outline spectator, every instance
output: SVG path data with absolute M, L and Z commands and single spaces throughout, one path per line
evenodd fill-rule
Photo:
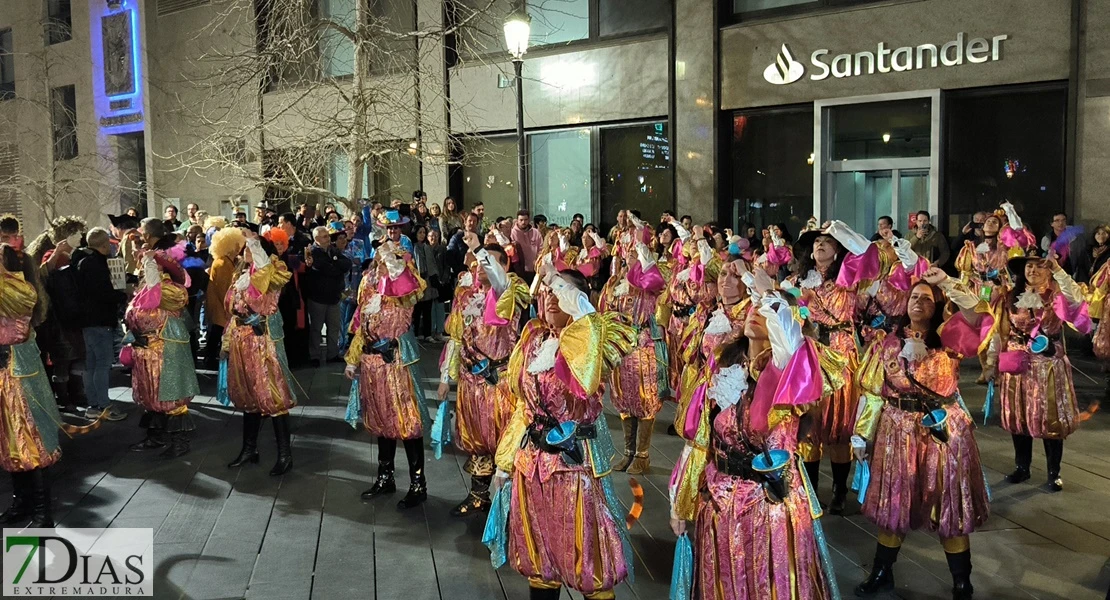
M 432 335 L 432 305 L 438 298 L 440 281 L 441 277 L 435 255 L 435 251 L 428 242 L 428 230 L 425 226 L 416 229 L 413 257 L 420 275 L 427 284 L 425 291 L 417 303 L 414 311 L 413 328 L 416 337 L 426 342 L 434 341 Z
M 109 232 L 96 226 L 87 233 L 87 246 L 74 252 L 73 263 L 77 268 L 77 276 L 82 292 L 83 309 L 80 321 L 86 352 L 85 393 L 90 404 L 84 416 L 91 419 L 102 418 L 111 421 L 118 421 L 126 418 L 127 414 L 112 408 L 108 392 L 111 367 L 116 358 L 113 347 L 120 306 L 128 300 L 124 291 L 113 288 L 108 260 L 112 248 Z
M 1072 250 L 1078 235 L 1072 233 L 1068 238 L 1066 243 L 1057 243 L 1057 239 L 1069 229 L 1066 213 L 1058 213 L 1053 216 L 1051 224 L 1051 231 L 1041 238 L 1040 248 L 1048 255 L 1050 249 L 1057 253 L 1057 261 L 1064 271 L 1070 275 L 1075 272 L 1075 262 L 1072 258 L 1073 254 Z
M 915 217 L 916 226 L 914 231 L 914 235 L 910 236 L 911 247 L 918 256 L 923 257 L 933 265 L 942 268 L 947 264 L 950 253 L 949 245 L 944 237 L 931 223 L 930 214 L 926 211 L 919 211 Z
M 177 207 L 171 204 L 166 207 L 164 213 L 164 225 L 171 231 L 175 231 L 180 228 L 182 223 L 178 218 L 178 211 Z
M 357 304 L 357 297 L 363 270 L 363 264 L 366 259 L 366 248 L 361 239 L 352 238 L 353 222 L 345 221 L 345 230 L 334 235 L 336 246 L 351 262 L 351 266 L 345 277 L 345 285 L 342 299 L 340 303 L 340 328 L 339 341 L 341 352 L 345 352 L 349 346 L 350 340 L 349 327 L 354 315 Z
M 530 285 L 535 276 L 535 265 L 542 243 L 542 234 L 532 226 L 530 214 L 527 210 L 519 210 L 511 230 L 511 241 L 517 245 L 521 252 L 521 259 L 518 263 L 518 274 L 524 281 Z
M 235 227 L 229 227 L 220 230 L 213 235 L 210 251 L 213 260 L 208 272 L 209 280 L 206 295 L 206 314 L 208 321 L 208 327 L 205 363 L 208 369 L 216 369 L 221 349 L 221 339 L 230 319 L 225 303 L 227 293 L 234 280 L 237 258 L 245 245 L 245 239 L 242 229 Z
M 480 217 L 474 213 L 469 213 L 464 222 L 464 227 L 458 231 L 453 235 L 448 243 L 446 251 L 447 262 L 450 272 L 452 280 L 456 278 L 458 274 L 466 270 L 465 257 L 470 250 L 464 240 L 465 233 L 472 233 L 479 234 Z
M 441 232 L 441 224 L 440 220 L 442 216 L 442 211 L 440 205 L 437 203 L 432 203 L 429 207 L 429 217 L 427 224 L 429 227 L 430 231 L 434 231 Z
M 676 218 L 675 213 L 670 209 L 662 211 L 660 218 L 660 223 L 668 223 Z
M 449 240 L 459 230 L 463 228 L 465 218 L 460 212 L 456 200 L 450 196 L 444 198 L 443 207 L 443 213 L 440 218 L 440 231 L 444 240 Z
M 987 211 L 977 211 L 973 216 L 971 221 L 962 227 L 959 239 L 958 246 L 960 248 L 964 247 L 964 242 L 969 241 L 975 243 L 983 237 L 983 225 L 988 215 Z
M 195 225 L 203 225 L 202 221 L 198 222 L 197 218 L 197 214 L 199 211 L 199 206 L 195 203 L 187 203 L 186 212 L 187 210 L 187 219 L 179 224 L 175 231 L 179 233 L 184 233 L 191 227 Z
M 428 244 L 431 248 L 436 266 L 440 275 L 440 279 L 438 283 L 438 298 L 432 303 L 431 318 L 432 337 L 441 341 L 447 341 L 444 328 L 446 316 L 445 311 L 445 301 L 450 298 L 453 291 L 454 283 L 450 278 L 446 260 L 446 246 L 443 242 L 440 232 L 433 229 L 428 232 Z
M 340 321 L 339 305 L 345 286 L 345 278 L 351 267 L 351 261 L 331 243 L 331 235 L 326 227 L 318 226 L 313 231 L 314 244 L 305 254 L 305 264 L 307 269 L 304 286 L 304 292 L 308 307 L 309 340 L 310 352 L 317 356 L 311 360 L 312 367 L 317 367 L 324 362 L 342 362 L 338 349 Z M 321 350 L 323 330 L 326 325 L 326 350 Z
M 414 206 L 412 212 L 412 219 L 415 227 L 428 226 L 431 219 L 431 215 L 426 204 L 421 203 Z
M 193 357 L 199 357 L 199 341 L 203 316 L 202 311 L 202 299 L 208 286 L 208 275 L 207 268 L 209 261 L 209 253 L 206 242 L 206 237 L 201 226 L 193 225 L 185 233 L 186 246 L 185 253 L 181 265 L 189 275 L 190 283 L 188 290 L 188 302 L 186 312 L 183 316 L 186 320 L 190 330 L 190 343 Z
M 1099 225 L 1095 229 L 1089 244 L 1080 255 L 1076 262 L 1076 272 L 1074 277 L 1077 282 L 1088 283 L 1098 272 L 1110 257 L 1110 226 L 1104 225 Z
M 544 215 L 540 214 L 535 216 L 533 219 L 533 225 L 539 232 L 541 240 L 545 239 L 548 231 L 548 218 Z
M 584 217 L 581 213 L 573 215 L 573 216 L 569 226 L 568 244 L 571 246 L 580 248 L 582 244 L 581 240 L 584 227 Z
M 300 255 L 312 241 L 300 230 L 298 218 L 292 213 L 283 213 L 279 219 L 279 227 L 287 236 L 289 240 L 288 245 L 289 251 Z
M 680 219 L 680 225 L 688 231 L 692 231 L 692 217 L 689 215 L 683 215 Z
M 902 238 L 901 233 L 897 230 L 893 228 L 894 222 L 891 216 L 883 216 L 878 219 L 877 232 L 872 236 L 870 241 L 875 242 L 881 240 L 885 240 L 891 242 L 896 238 Z
M 472 212 L 479 217 L 479 231 L 485 232 L 489 230 L 491 223 L 486 219 L 484 203 L 480 201 L 473 206 Z
M 323 218 L 316 214 L 315 207 L 307 203 L 301 203 L 298 208 L 297 219 L 297 225 L 299 229 L 307 234 L 313 230 L 316 226 L 322 226 L 325 224 Z
M 234 219 L 231 225 L 235 227 L 245 228 L 253 232 L 257 233 L 259 228 L 258 224 L 247 221 L 247 216 L 246 211 L 241 208 L 237 208 L 234 214 Z

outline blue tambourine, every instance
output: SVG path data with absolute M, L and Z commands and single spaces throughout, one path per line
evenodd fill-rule
M 987 270 L 986 275 L 987 279 L 994 279 L 998 277 L 999 273 L 998 269 L 992 268 Z
M 761 474 L 764 479 L 764 488 L 772 501 L 779 503 L 783 501 L 787 495 L 784 477 L 785 470 L 791 459 L 791 453 L 785 450 L 768 450 L 756 455 L 752 459 L 752 469 Z
M 545 441 L 548 445 L 561 451 L 565 459 L 571 464 L 581 464 L 583 459 L 581 451 L 576 440 L 577 424 L 572 421 L 566 421 L 547 431 L 545 435 Z
M 1033 353 L 1042 354 L 1049 348 L 1050 343 L 1047 337 L 1043 335 L 1037 335 L 1030 341 L 1030 348 Z
M 886 316 L 884 314 L 880 314 L 871 319 L 870 326 L 874 329 L 879 329 L 885 324 L 886 320 Z
M 948 416 L 947 410 L 939 408 L 931 411 L 924 416 L 921 422 L 937 440 L 943 443 L 947 442 L 949 438 L 946 423 Z

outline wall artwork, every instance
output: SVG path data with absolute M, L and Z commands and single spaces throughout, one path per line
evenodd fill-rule
M 134 61 L 133 54 L 136 50 L 133 46 L 132 27 L 130 11 L 124 11 L 101 17 L 102 27 L 104 66 L 104 87 L 106 96 L 111 97 L 135 93 Z

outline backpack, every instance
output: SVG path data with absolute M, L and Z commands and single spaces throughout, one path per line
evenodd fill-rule
M 78 328 L 82 327 L 86 311 L 86 302 L 81 301 L 84 296 L 82 291 L 80 279 L 76 264 L 72 263 L 53 272 L 47 278 L 45 287 L 50 303 L 50 311 L 64 328 Z

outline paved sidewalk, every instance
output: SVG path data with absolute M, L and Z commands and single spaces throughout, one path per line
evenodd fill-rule
M 198 397 L 193 405 L 199 424 L 191 455 L 172 462 L 125 450 L 141 436 L 136 416 L 64 443 L 65 457 L 51 473 L 58 524 L 70 527 L 149 527 L 155 529 L 156 599 L 261 598 L 271 599 L 346 598 L 475 600 L 528 598 L 526 582 L 507 567 L 494 572 L 480 540 L 484 519 L 457 520 L 447 515 L 450 508 L 465 496 L 469 480 L 461 468 L 466 458 L 452 452 L 436 462 L 428 451 L 429 501 L 420 509 L 399 513 L 394 498 L 368 504 L 358 500 L 375 475 L 375 453 L 371 436 L 342 422 L 349 387 L 338 364 L 295 373 L 310 397 L 293 411 L 294 470 L 280 479 L 267 476 L 275 454 L 271 425 L 264 423 L 260 438 L 261 463 L 230 471 L 225 464 L 237 455 L 241 441 L 241 417 L 209 396 Z M 1000 482 L 1013 465 L 1010 438 L 993 423 L 976 432 L 994 497 L 991 520 L 972 539 L 977 599 L 1065 598 L 1075 600 L 1103 598 L 1110 583 L 1110 435 L 1110 416 L 1103 410 L 1067 441 L 1064 457 L 1065 492 L 1053 495 L 1038 489 L 1045 479 L 1043 449 L 1035 445 L 1032 482 L 1015 486 Z M 654 474 L 640 478 L 646 493 L 644 515 L 633 531 L 637 579 L 618 588 L 618 598 L 666 599 L 675 537 L 669 532 L 665 485 L 682 444 L 664 433 L 674 409 L 669 405 L 657 421 L 653 453 Z M 941 546 L 933 536 L 909 535 L 897 566 L 897 597 L 909 599 L 948 598 L 951 584 Z M 853 497 L 849 516 L 823 519 L 844 597 L 869 569 L 877 531 L 860 516 Z M 1077 360 L 1078 367 L 1098 381 L 1076 376 L 1082 405 L 1105 392 L 1101 373 L 1092 361 Z M 970 367 L 963 388 L 967 404 L 980 421 L 985 388 L 974 384 Z M 624 502 L 632 500 L 625 474 L 616 475 L 616 487 Z M 439 347 L 427 348 L 423 363 L 432 377 Z M 407 486 L 407 465 L 398 449 L 398 487 Z M 821 498 L 829 498 L 830 473 L 826 462 L 821 482 Z M 128 387 L 115 387 L 113 397 L 130 403 Z M 214 392 L 215 376 L 203 376 L 202 391 Z M 619 417 L 608 414 L 615 438 L 620 435 Z M 434 379 L 424 380 L 429 398 L 434 398 Z M 0 493 L 8 497 L 9 479 L 2 478 Z

